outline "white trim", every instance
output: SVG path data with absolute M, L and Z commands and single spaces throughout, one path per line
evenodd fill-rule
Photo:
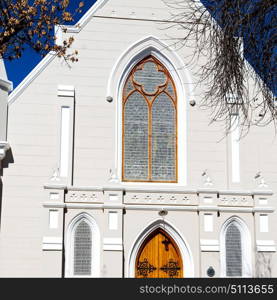
M 70 106 L 62 106 L 61 109 L 61 122 L 60 143 L 60 177 L 68 177 L 69 171 L 69 163 L 70 143 L 70 118 L 71 110 Z
M 276 245 L 274 240 L 258 240 L 256 241 L 257 251 L 260 252 L 276 252 Z
M 66 27 L 67 33 L 79 33 L 84 27 L 91 19 L 96 12 L 105 5 L 108 0 L 97 0 L 92 6 L 86 13 L 79 21 L 78 23 L 74 25 L 64 26 L 65 29 Z
M 16 101 L 16 100 L 22 93 L 31 83 L 34 79 L 36 79 L 39 75 L 48 65 L 52 60 L 56 57 L 55 52 L 49 52 L 40 62 L 14 90 L 9 96 L 8 100 L 8 104 L 10 105 Z M 79 21 L 78 23 L 72 26 L 64 26 L 62 27 L 66 28 L 68 33 L 76 33 L 80 32 L 93 16 L 108 0 L 97 0 L 87 12 Z M 59 44 L 61 39 L 59 31 L 58 32 L 56 28 L 56 32 L 58 35 L 58 39 L 57 44 Z
M 99 209 L 119 209 L 134 210 L 159 211 L 164 209 L 174 211 L 199 211 L 230 212 L 245 213 L 262 212 L 266 212 L 270 213 L 274 212 L 274 208 L 262 209 L 240 207 L 234 208 L 236 207 L 206 207 L 194 205 L 178 205 L 174 206 L 170 205 L 151 205 L 145 204 L 147 205 L 119 204 L 113 204 L 85 203 L 71 203 L 49 202 L 44 202 L 42 207 L 53 208 L 65 208 L 84 209 L 88 208 Z
M 257 246 L 257 251 L 260 252 L 276 252 L 276 247 L 274 246 Z
M 0 88 L 8 92 L 12 91 L 13 87 L 13 82 L 2 78 L 0 78 Z
M 25 78 L 13 91 L 9 96 L 8 101 L 8 105 L 9 105 L 13 104 L 16 100 L 22 93 L 25 89 L 26 88 L 31 84 L 33 80 L 37 78 L 40 74 L 50 63 L 55 57 L 55 53 L 51 52 L 47 54 L 40 62 Z
M 201 251 L 206 252 L 218 252 L 220 251 L 219 240 L 214 240 L 210 239 L 204 240 L 206 239 L 201 239 L 200 241 L 200 245 Z
M 57 99 L 58 97 L 57 106 L 57 115 L 59 127 L 59 135 L 57 135 L 57 143 L 59 146 L 57 153 L 58 166 L 59 168 L 58 175 L 59 179 L 71 185 L 72 181 L 73 152 L 74 134 L 74 129 L 75 91 L 75 87 L 71 85 L 58 85 L 57 90 Z
M 214 226 L 214 215 L 211 213 L 204 213 L 204 217 L 203 215 L 204 221 L 204 231 L 207 232 L 213 232 Z
M 232 165 L 232 182 L 235 183 L 239 183 L 240 181 L 240 144 L 239 140 L 240 134 L 239 120 L 239 116 L 237 115 L 232 115 L 231 120 L 232 124 L 231 133 L 231 151 L 232 159 L 231 157 Z
M 259 202 L 258 200 L 259 205 L 268 205 L 268 199 L 266 198 L 259 198 Z
M 259 224 L 260 232 L 263 233 L 269 232 L 269 219 L 267 214 L 260 214 L 259 217 Z
M 61 26 L 57 25 L 56 24 L 54 29 L 55 33 L 55 37 L 56 37 L 55 43 L 56 45 L 63 46 L 63 34 Z
M 172 186 L 172 185 L 165 187 L 156 186 L 152 186 L 148 184 L 137 186 L 133 184 L 127 186 L 122 184 L 99 186 L 77 186 L 50 184 L 49 183 L 44 186 L 44 188 L 49 189 L 67 189 L 71 191 L 110 191 L 141 192 L 145 192 L 156 193 L 154 192 L 163 193 L 175 193 L 188 194 L 207 193 L 209 192 L 214 194 L 225 195 L 239 195 L 244 196 L 267 195 L 273 195 L 273 191 L 269 190 L 265 191 L 259 190 L 231 190 L 233 189 L 227 190 L 221 190 L 191 189 L 187 189 L 185 185 Z
M 174 50 L 167 45 L 163 43 L 157 38 L 153 36 L 147 36 L 134 43 L 123 52 L 114 65 L 111 71 L 108 82 L 107 95 L 115 99 L 116 111 L 115 130 L 116 142 L 115 165 L 114 169 L 116 170 L 119 181 L 121 181 L 122 173 L 121 160 L 122 162 L 122 98 L 123 86 L 127 77 L 134 66 L 146 56 L 151 55 L 158 59 L 170 73 L 176 86 L 178 102 L 177 114 L 178 124 L 178 183 L 146 183 L 150 186 L 157 185 L 170 186 L 187 185 L 187 171 L 188 167 L 187 162 L 187 141 L 188 103 L 193 95 L 193 90 L 191 77 L 184 63 Z M 135 183 L 122 182 L 121 185 L 129 185 Z M 137 186 L 141 185 L 145 185 L 145 183 L 136 183 Z M 187 84 L 185 89 L 185 83 Z
M 212 201 L 215 199 L 211 196 L 204 196 L 203 199 L 203 203 L 206 204 L 211 204 L 215 201 Z
M 123 251 L 123 243 L 122 238 L 104 238 L 103 241 L 103 250 L 106 251 Z
M 92 216 L 87 213 L 81 213 L 74 218 L 70 223 L 66 231 L 65 257 L 65 261 L 66 269 L 65 271 L 66 277 L 84 277 L 82 276 L 76 276 L 73 274 L 74 242 L 74 233 L 76 226 L 77 228 L 78 223 L 84 220 L 90 225 L 92 234 L 92 253 L 91 258 L 92 256 L 91 266 L 92 270 L 91 271 L 91 276 L 85 276 L 88 277 L 100 277 L 100 258 L 101 254 L 100 239 L 100 233 L 99 228 L 96 222 Z
M 258 246 L 275 246 L 275 244 L 274 240 L 257 240 L 256 242 Z
M 119 199 L 119 195 L 117 194 L 109 194 L 109 201 L 112 201 L 117 202 Z
M 60 194 L 58 193 L 50 193 L 49 195 L 49 199 L 52 201 L 56 201 L 60 199 Z
M 118 211 L 109 211 L 108 214 L 108 222 L 109 230 L 118 230 L 119 224 L 118 225 L 119 221 Z
M 260 207 L 256 206 L 255 208 L 254 206 L 253 212 L 260 212 L 267 213 L 271 213 L 275 211 L 275 208 L 273 207 Z
M 47 251 L 61 251 L 62 249 L 62 237 L 43 237 L 42 246 L 42 250 Z
M 64 203 L 56 202 L 44 202 L 43 205 L 43 207 L 48 208 L 65 208 L 65 204 Z
M 239 217 L 235 216 L 234 216 L 232 217 L 231 217 L 227 220 L 225 222 L 222 226 L 220 234 L 220 255 L 221 275 L 222 277 L 226 277 L 226 257 L 225 240 L 227 228 L 233 223 L 235 223 L 241 234 L 242 257 L 242 277 L 252 277 L 252 262 L 251 255 L 252 257 L 251 236 L 249 230 L 246 224 Z
M 57 95 L 61 97 L 74 97 L 75 95 L 75 87 L 71 85 L 58 85 L 58 88 Z
M 204 252 L 219 252 L 220 250 L 220 249 L 219 245 L 201 245 L 201 251 Z
M 10 148 L 10 144 L 8 142 L 4 141 L 0 141 L 0 161 L 4 159 L 6 155 L 6 153 Z
M 272 190 L 254 190 L 252 191 L 253 195 L 257 195 L 261 196 L 259 195 L 268 196 L 272 196 L 274 194 Z
M 59 226 L 59 210 L 57 209 L 50 209 L 49 212 L 49 229 L 57 229 Z
M 158 205 L 135 205 L 132 204 L 128 205 L 124 205 L 124 208 L 127 210 L 136 210 L 155 211 L 160 211 L 164 210 L 173 211 L 197 211 L 197 206 L 178 206 L 162 205 L 164 206 Z
M 161 228 L 167 232 L 171 236 L 178 246 L 181 253 L 183 264 L 183 273 L 185 277 L 194 277 L 194 266 L 192 253 L 188 245 L 188 244 L 182 236 L 180 232 L 173 227 L 169 222 L 162 219 L 157 219 L 146 227 L 136 238 L 132 246 L 129 251 L 126 267 L 126 273 L 127 277 L 135 277 L 135 264 L 138 253 L 143 243 L 148 236 L 154 231 L 159 228 Z

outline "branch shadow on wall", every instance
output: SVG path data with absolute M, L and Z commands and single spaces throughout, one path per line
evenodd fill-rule
M 2 218 L 2 213 L 3 189 L 3 182 L 2 178 L 4 174 L 4 169 L 9 167 L 10 162 L 11 163 L 14 163 L 14 158 L 11 149 L 9 149 L 6 154 L 5 158 L 0 163 L 0 230 L 1 232 Z

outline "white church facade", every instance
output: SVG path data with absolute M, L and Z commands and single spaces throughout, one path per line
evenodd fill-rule
M 246 137 L 239 139 L 239 125 L 225 138 L 222 124 L 214 123 L 210 125 L 210 113 L 199 106 L 204 87 L 197 85 L 193 70 L 183 59 L 191 54 L 193 49 L 175 46 L 174 41 L 181 33 L 169 25 L 170 8 L 161 0 L 146 1 L 98 0 L 76 25 L 67 27 L 67 32 L 58 34 L 61 41 L 65 35 L 75 37 L 74 46 L 79 52 L 79 61 L 70 66 L 60 59 L 50 54 L 8 95 L 12 87 L 1 65 L 0 82 L 0 209 L 0 277 L 160 277 L 277 277 L 276 248 L 277 142 L 272 127 L 253 128 Z

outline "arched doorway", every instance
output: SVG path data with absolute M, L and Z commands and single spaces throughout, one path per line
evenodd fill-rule
M 136 278 L 183 278 L 183 266 L 182 257 L 179 249 L 177 245 L 171 237 L 161 228 L 157 228 L 146 238 L 139 251 L 136 259 L 135 268 L 135 274 Z

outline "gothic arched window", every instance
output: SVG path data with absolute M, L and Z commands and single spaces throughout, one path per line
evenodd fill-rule
M 241 234 L 240 230 L 235 222 L 233 222 L 227 227 L 226 232 L 225 240 L 226 262 L 226 276 L 228 276 L 233 277 L 231 276 L 241 277 L 242 275 L 242 245 Z
M 92 247 L 92 234 L 90 226 L 86 221 L 85 219 L 84 219 L 79 222 L 75 229 L 74 236 L 74 275 L 77 276 L 90 276 L 91 274 Z
M 89 215 L 85 213 L 81 213 L 81 214 L 74 218 L 69 225 L 67 232 L 66 255 L 66 276 L 73 277 L 99 277 L 100 271 L 100 234 L 99 229 L 94 219 Z
M 149 56 L 138 63 L 131 71 L 125 83 L 123 93 L 123 156 L 122 177 L 123 181 L 162 182 L 177 182 L 177 97 L 174 83 L 168 71 L 156 58 Z

